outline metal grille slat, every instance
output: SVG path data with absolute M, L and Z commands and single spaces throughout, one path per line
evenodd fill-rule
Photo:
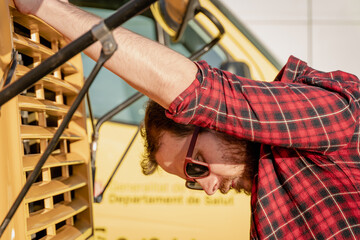
M 40 54 L 44 60 L 45 59 L 49 57 L 55 53 L 55 52 L 39 43 L 37 43 L 27 38 L 15 33 L 13 33 L 13 39 L 17 50 L 29 56 L 34 57 L 38 57 Z
M 49 127 L 34 126 L 28 125 L 22 125 L 21 128 L 21 138 L 24 139 L 51 139 L 55 133 L 57 128 Z M 60 139 L 76 141 L 76 140 L 80 140 L 83 138 L 82 137 L 72 131 L 67 129 L 63 133 L 60 138 Z
M 72 62 L 67 62 L 60 67 L 65 75 L 70 75 L 78 72 L 78 69 L 72 64 L 70 63 Z
M 54 179 L 49 182 L 45 183 L 35 184 L 31 187 L 25 198 L 25 202 L 33 202 L 42 199 L 57 195 L 66 192 L 71 191 L 75 189 L 78 189 L 86 185 L 86 182 L 82 177 L 78 176 L 72 176 L 68 178 L 58 179 Z
M 48 240 L 46 239 L 57 240 L 65 240 L 63 239 L 70 240 L 75 240 L 86 239 L 91 235 L 92 231 L 92 230 L 89 224 L 81 221 L 77 221 L 75 225 L 76 226 L 66 225 L 57 230 L 56 236 L 43 239 L 41 240 Z
M 66 154 L 62 154 L 50 155 L 43 167 L 43 168 L 47 168 L 63 166 L 71 165 L 82 164 L 85 162 L 83 158 L 79 155 L 75 153 L 68 153 Z M 32 155 L 27 155 L 23 156 L 23 171 L 32 171 L 39 160 L 41 156 L 41 154 L 30 154 Z
M 48 114 L 56 116 L 65 116 L 68 111 L 70 107 L 62 104 L 57 103 L 52 101 L 46 100 L 37 99 L 32 97 L 23 96 L 19 95 L 21 96 L 18 96 L 20 109 L 24 111 L 46 111 Z M 76 117 L 83 117 L 83 115 L 78 111 L 76 111 L 73 116 Z
M 24 26 L 34 26 L 34 25 L 38 27 L 41 36 L 42 36 L 48 40 L 49 41 L 55 40 L 62 39 L 62 35 L 60 33 L 40 19 L 32 15 L 24 15 L 18 12 L 14 7 L 10 6 L 9 7 L 10 11 L 14 22 L 16 22 Z
M 66 94 L 72 95 L 76 95 L 79 93 L 79 89 L 76 87 L 60 79 L 54 77 L 50 75 L 45 76 L 45 77 L 38 81 L 38 83 L 44 84 L 44 88 L 46 88 L 55 92 L 57 91 L 61 91 Z M 17 71 L 16 73 L 17 77 L 20 77 L 26 74 L 30 69 L 27 67 L 22 65 L 18 65 L 17 67 Z
M 58 223 L 70 218 L 79 213 L 82 212 L 88 208 L 88 203 L 80 199 L 75 199 L 71 202 L 68 202 L 64 204 L 57 204 L 54 208 L 50 210 L 46 209 L 37 213 L 31 215 L 27 220 L 27 226 L 28 234 L 32 234 L 42 230 L 46 228 L 51 225 Z
M 27 38 L 15 33 L 13 33 L 13 39 L 15 46 L 18 51 L 23 53 L 31 57 L 37 57 L 41 56 L 43 58 L 41 59 L 46 59 L 53 55 L 55 52 L 52 50 L 44 46 L 40 43 L 35 42 L 30 39 Z M 74 65 L 69 62 L 66 62 L 60 67 L 63 71 L 65 75 L 70 75 L 78 72 L 78 70 Z

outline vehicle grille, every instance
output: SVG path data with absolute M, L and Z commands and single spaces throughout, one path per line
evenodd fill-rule
M 92 218 L 89 161 L 89 148 L 86 131 L 84 106 L 81 106 L 76 112 L 68 126 L 62 135 L 55 149 L 44 165 L 41 173 L 30 189 L 22 203 L 24 211 L 25 236 L 18 239 L 85 239 L 92 234 Z M 17 175 L 22 178 L 21 182 L 25 184 L 26 178 L 30 175 L 78 93 L 83 83 L 81 57 L 78 55 L 16 97 L 17 119 L 12 120 L 14 124 L 18 124 L 19 132 L 18 142 L 20 151 L 20 158 L 21 173 Z M 11 23 L 13 30 L 12 35 L 13 47 L 18 51 L 17 66 L 14 81 L 22 76 L 59 50 L 65 44 L 62 36 L 53 29 L 37 18 L 20 14 L 17 10 L 10 6 Z M 1 118 L 7 117 L 3 109 Z

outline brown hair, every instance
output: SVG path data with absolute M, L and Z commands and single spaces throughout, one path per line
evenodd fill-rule
M 155 156 L 159 148 L 160 144 L 160 140 L 164 131 L 168 131 L 178 137 L 184 137 L 188 135 L 192 134 L 195 127 L 194 125 L 185 125 L 177 123 L 170 119 L 166 117 L 164 108 L 155 102 L 150 99 L 147 104 L 144 121 L 141 127 L 141 134 L 145 141 L 145 150 L 142 162 L 141 163 L 142 170 L 145 175 L 152 174 L 156 169 L 158 165 L 156 161 Z

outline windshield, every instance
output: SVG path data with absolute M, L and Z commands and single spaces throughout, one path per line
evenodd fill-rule
M 96 118 L 100 118 L 109 111 L 122 103 L 137 91 L 134 89 L 116 75 L 103 67 L 90 88 L 89 93 L 93 116 Z M 148 98 L 144 96 L 129 107 L 125 109 L 111 119 L 112 121 L 121 122 L 129 124 L 139 124 L 144 117 L 144 105 Z M 155 23 L 153 19 L 140 15 L 129 20 L 121 26 L 154 40 L 156 39 L 155 28 Z M 89 76 L 92 69 L 95 64 L 95 62 L 84 54 L 82 54 L 84 74 L 85 77 Z M 103 18 L 110 16 L 115 11 L 111 10 L 83 7 L 84 10 L 91 12 Z

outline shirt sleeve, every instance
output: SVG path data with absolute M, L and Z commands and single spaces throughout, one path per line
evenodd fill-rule
M 240 77 L 225 71 L 210 67 L 206 62 L 202 61 L 197 63 L 199 69 L 195 81 L 188 88 L 173 101 L 166 113 L 168 117 L 179 123 L 186 124 L 192 124 L 222 132 L 244 139 L 274 146 L 291 147 L 325 153 L 331 152 L 349 143 L 354 134 L 354 130 L 358 122 L 358 101 L 360 97 L 359 90 L 359 80 L 353 75 L 339 71 L 327 73 L 317 71 L 307 66 L 304 62 L 292 56 L 273 82 L 266 82 L 256 81 Z

